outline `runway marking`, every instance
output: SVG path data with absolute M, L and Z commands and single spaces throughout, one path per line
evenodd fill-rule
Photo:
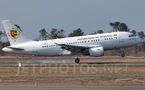
M 40 86 L 42 87 L 38 86 L 26 86 L 28 87 L 22 86 L 1 86 L 1 88 L 0 86 L 1 90 L 145 90 L 145 87 L 102 87 L 88 86 L 68 86 L 64 87 L 66 86 L 62 87 L 55 87 L 57 86 L 53 87 L 51 86 L 49 87 L 45 86 L 47 87 L 42 86 L 44 87 Z
M 0 62 L 0 67 L 19 67 L 26 66 L 24 67 L 31 66 L 44 66 L 42 65 L 46 66 L 44 65 L 49 65 L 53 67 L 53 66 L 57 65 L 58 66 L 62 65 L 71 66 L 77 66 L 75 67 L 80 66 L 86 66 L 84 65 L 88 66 L 92 66 L 92 65 L 96 67 L 98 66 L 99 67 L 106 65 L 110 66 L 112 65 L 121 66 L 125 67 L 123 66 L 133 66 L 138 67 L 136 66 L 142 67 L 140 66 L 145 66 L 145 62 L 82 62 L 78 64 L 77 64 L 72 61 L 66 60 L 68 61 L 62 60 L 63 61 L 58 61 L 54 60 L 56 61 L 52 60 L 26 60 L 26 61 L 24 60 L 22 61 L 14 62 L 10 62 L 4 63 L 6 62 Z

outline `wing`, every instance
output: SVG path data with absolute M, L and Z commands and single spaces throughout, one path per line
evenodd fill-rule
M 55 43 L 56 45 L 61 46 L 61 48 L 66 50 L 71 51 L 71 52 L 76 54 L 77 53 L 81 53 L 82 54 L 83 53 L 89 49 L 95 47 L 99 47 L 101 45 L 88 45 L 90 46 L 86 45 L 73 45 L 61 44 Z

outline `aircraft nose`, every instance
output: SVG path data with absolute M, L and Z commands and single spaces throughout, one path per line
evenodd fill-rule
M 137 42 L 140 43 L 143 41 L 140 37 L 137 36 Z

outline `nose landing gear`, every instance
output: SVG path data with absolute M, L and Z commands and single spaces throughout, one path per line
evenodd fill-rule
M 124 58 L 125 57 L 125 53 L 123 49 L 119 49 L 118 52 L 119 52 L 121 57 Z

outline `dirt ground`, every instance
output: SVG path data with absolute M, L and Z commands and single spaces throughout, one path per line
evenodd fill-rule
M 18 67 L 15 66 L 11 67 L 0 67 L 0 85 L 4 85 L 27 86 L 145 86 L 145 66 L 132 66 L 124 65 L 126 66 L 111 65 L 103 64 L 105 65 L 98 66 L 94 64 L 89 65 L 85 64 L 79 65 L 70 65 L 66 64 L 60 65 L 59 64 L 47 65 L 44 64 L 39 66 L 35 66 L 24 67 L 26 66 Z M 115 56 L 111 56 L 107 57 L 101 57 L 97 58 L 91 57 L 81 57 L 81 63 L 85 63 L 104 62 L 117 62 L 121 63 L 122 62 L 137 62 L 144 63 L 145 61 L 145 57 L 133 57 L 129 56 L 124 58 L 122 58 Z M 72 60 L 73 62 L 74 57 L 67 56 L 65 57 L 41 57 L 21 56 L 1 56 L 0 59 L 0 63 L 14 63 L 22 61 L 44 60 L 52 59 L 53 60 L 58 61 L 65 60 L 65 61 Z

